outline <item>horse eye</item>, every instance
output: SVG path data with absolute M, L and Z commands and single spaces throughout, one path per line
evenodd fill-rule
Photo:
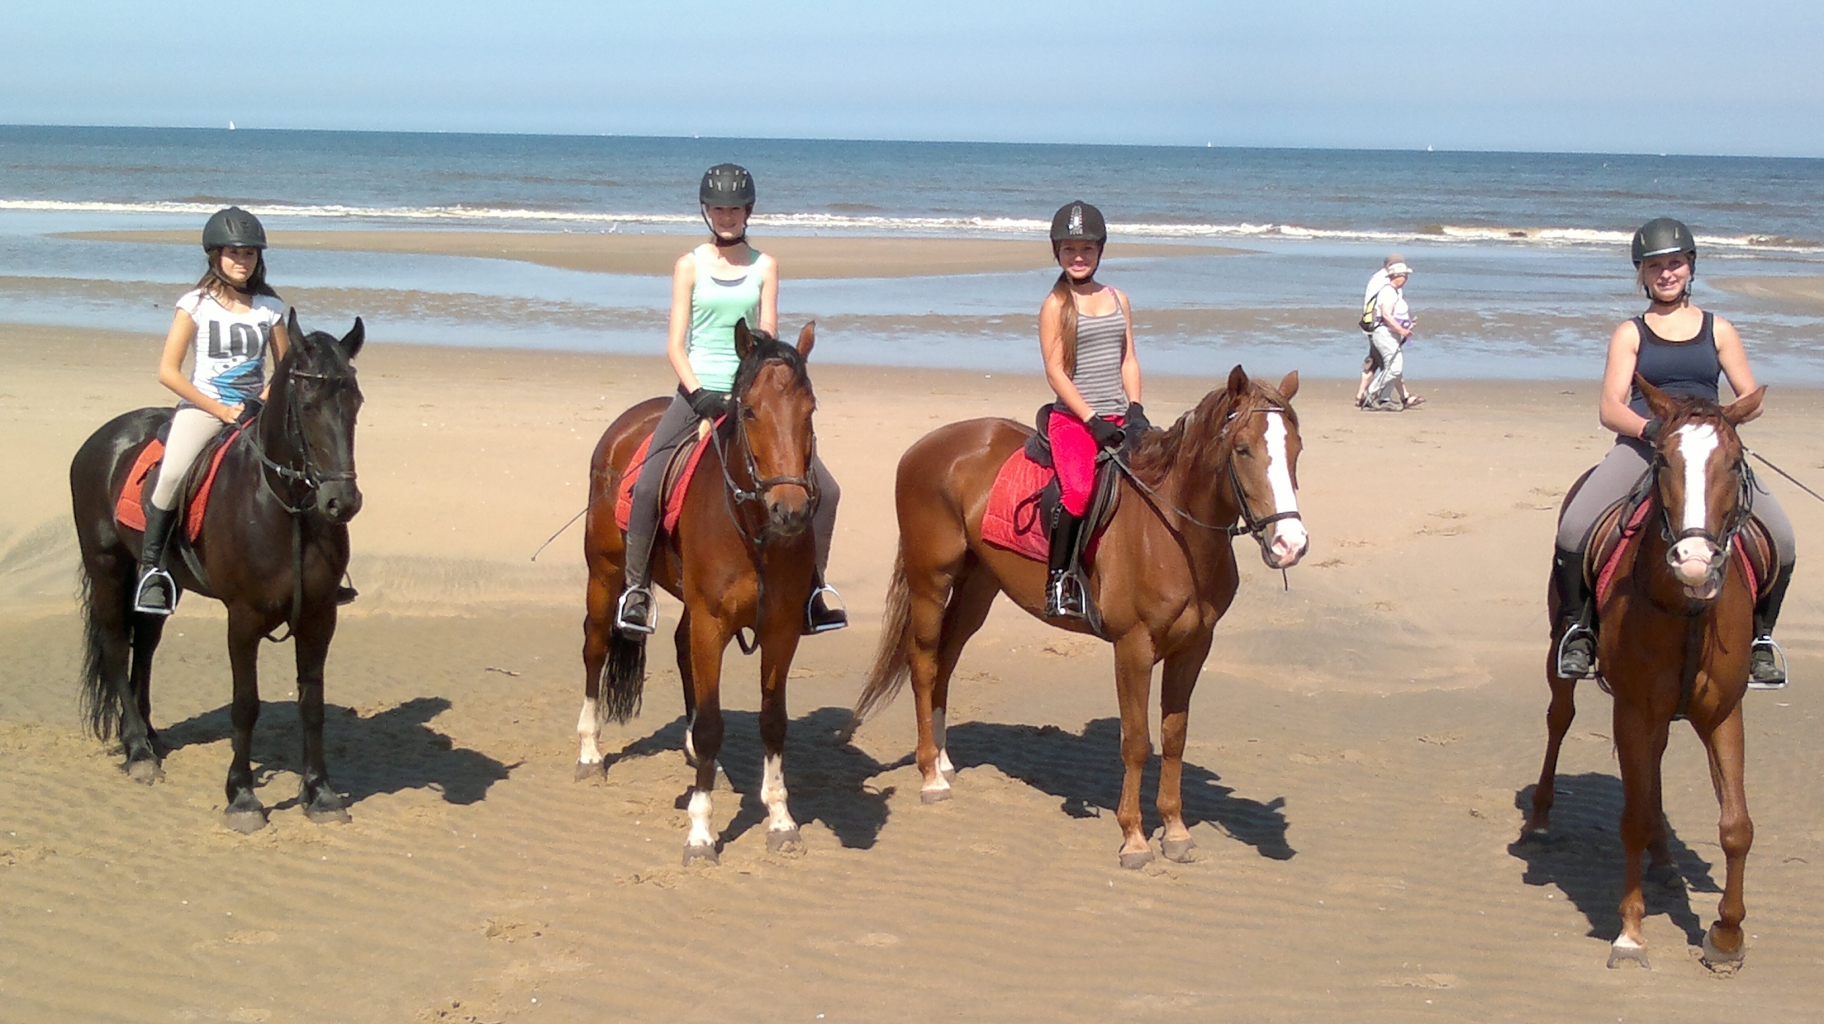
M 1238 456 L 1251 457 L 1252 453 L 1250 445 L 1245 444 L 1238 444 L 1235 450 Z
M 742 415 L 745 420 L 753 421 L 757 419 L 757 414 L 754 409 L 747 407 L 743 407 L 742 411 Z

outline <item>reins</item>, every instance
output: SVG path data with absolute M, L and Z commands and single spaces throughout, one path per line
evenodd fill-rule
M 1171 502 L 1140 478 L 1124 458 L 1117 454 L 1109 454 L 1109 459 L 1135 487 L 1150 499 L 1148 503 L 1158 511 L 1168 511 L 1190 523 L 1211 531 L 1221 533 L 1232 539 L 1244 535 L 1252 536 L 1258 543 L 1269 526 L 1287 519 L 1303 519 L 1298 511 L 1278 512 L 1262 517 L 1254 516 L 1248 505 L 1245 492 L 1235 467 L 1233 450 L 1226 451 L 1229 481 L 1237 504 L 1239 522 L 1222 525 L 1207 523 Z M 1232 410 L 1225 421 L 1218 443 L 1228 447 L 1229 428 L 1243 414 Z M 1247 416 L 1271 412 L 1287 412 L 1282 405 L 1269 403 L 1249 410 Z

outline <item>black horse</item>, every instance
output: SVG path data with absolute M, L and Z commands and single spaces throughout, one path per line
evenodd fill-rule
M 233 760 L 227 775 L 225 824 L 240 832 L 254 832 L 266 824 L 266 811 L 255 795 L 249 748 L 259 711 L 257 661 L 259 640 L 287 624 L 296 643 L 297 697 L 303 737 L 301 805 L 312 822 L 347 821 L 341 797 L 328 784 L 323 747 L 323 668 L 337 622 L 336 593 L 349 559 L 348 522 L 362 506 L 352 459 L 354 426 L 362 398 L 351 361 L 363 346 L 364 328 L 358 317 L 347 336 L 300 332 L 294 310 L 285 325 L 287 351 L 274 372 L 267 403 L 247 427 L 226 444 L 198 540 L 185 551 L 184 523 L 177 524 L 166 565 L 180 588 L 220 600 L 227 606 L 229 651 L 233 676 Z M 131 778 L 150 785 L 164 777 L 150 719 L 150 669 L 166 618 L 131 611 L 143 535 L 116 522 L 116 503 L 140 452 L 172 418 L 171 408 L 147 408 L 121 415 L 103 426 L 82 445 L 70 466 L 73 509 L 81 556 L 85 631 L 83 706 L 87 726 L 101 740 L 119 734 Z

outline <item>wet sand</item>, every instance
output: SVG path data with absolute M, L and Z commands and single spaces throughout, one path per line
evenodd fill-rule
M 1746 297 L 1764 300 L 1778 307 L 1791 307 L 1807 313 L 1816 313 L 1824 309 L 1824 276 L 1784 277 L 1748 277 L 1719 278 L 1711 282 L 1723 290 Z
M 271 231 L 269 241 L 275 248 L 493 258 L 523 261 L 557 268 L 602 273 L 669 276 L 688 238 L 679 234 L 434 231 L 322 231 Z M 755 244 L 789 266 L 792 279 L 889 278 L 1028 270 L 1054 266 L 1045 248 L 1028 240 L 771 236 L 755 230 Z M 194 232 L 140 230 L 72 233 L 60 236 L 77 239 L 196 246 Z M 1248 250 L 1197 244 L 1123 243 L 1123 257 L 1153 257 L 1235 255 Z
M 583 504 L 588 452 L 618 411 L 671 385 L 660 359 L 371 344 L 361 357 L 360 474 L 366 505 L 352 527 L 361 600 L 345 611 L 328 666 L 330 768 L 355 818 L 343 827 L 310 826 L 295 807 L 297 747 L 288 644 L 263 648 L 266 705 L 254 749 L 271 826 L 245 838 L 219 825 L 228 752 L 228 671 L 220 610 L 192 597 L 169 624 L 156 671 L 154 721 L 172 747 L 163 784 L 141 788 L 120 773 L 118 752 L 81 734 L 75 713 L 80 644 L 66 481 L 69 456 L 93 428 L 121 410 L 169 400 L 152 378 L 158 337 L 0 325 L 5 474 L 0 526 L 0 1019 L 446 1022 L 651 1020 L 1010 1021 L 1165 1019 L 1259 1021 L 1811 1020 L 1824 993 L 1824 797 L 1818 790 L 1824 602 L 1802 566 L 1781 626 L 1796 680 L 1792 690 L 1748 697 L 1749 801 L 1758 828 L 1748 876 L 1750 959 L 1734 979 L 1712 977 L 1694 958 L 1724 873 L 1702 750 L 1687 728 L 1675 728 L 1665 766 L 1671 845 L 1689 888 L 1648 892 L 1652 972 L 1603 968 L 1618 923 L 1620 794 L 1605 696 L 1587 687 L 1561 764 L 1557 843 L 1512 848 L 1543 745 L 1546 550 L 1562 489 L 1608 445 L 1594 422 L 1594 384 L 1415 381 L 1431 404 L 1403 415 L 1356 413 L 1349 381 L 1307 381 L 1297 400 L 1306 448 L 1298 472 L 1313 551 L 1283 582 L 1241 543 L 1242 592 L 1220 628 L 1193 705 L 1184 790 L 1199 862 L 1117 868 L 1118 729 L 1106 646 L 1047 628 L 1002 602 L 963 657 L 950 711 L 956 799 L 920 805 L 909 696 L 888 707 L 844 746 L 833 741 L 871 657 L 895 540 L 890 482 L 898 452 L 935 425 L 979 415 L 1026 419 L 1047 393 L 1037 376 L 817 365 L 819 448 L 844 487 L 831 580 L 846 595 L 856 626 L 802 644 L 791 684 L 786 777 L 807 844 L 800 855 L 768 854 L 759 800 L 756 663 L 727 656 L 728 788 L 715 793 L 723 863 L 682 869 L 683 713 L 667 642 L 654 645 L 644 715 L 604 736 L 613 761 L 606 780 L 574 783 L 582 576 L 578 534 L 566 533 L 534 564 L 529 554 Z M 1749 443 L 1815 486 L 1822 392 L 1774 388 Z M 1216 382 L 1149 376 L 1145 398 L 1153 420 L 1166 423 Z M 1801 537 L 1824 537 L 1824 507 L 1775 480 Z

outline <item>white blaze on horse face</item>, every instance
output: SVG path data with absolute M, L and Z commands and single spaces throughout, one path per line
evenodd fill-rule
M 1679 529 L 1707 528 L 1708 469 L 1710 458 L 1721 442 L 1713 425 L 1707 424 L 1687 424 L 1677 430 L 1675 448 L 1684 458 L 1684 496 L 1683 519 Z M 1673 549 L 1681 582 L 1691 586 L 1702 583 L 1717 552 L 1712 542 L 1698 536 L 1679 540 Z
M 768 830 L 772 832 L 794 831 L 797 827 L 787 808 L 787 790 L 784 782 L 781 755 L 767 754 L 763 760 L 763 779 L 761 798 L 769 813 Z
M 1271 411 L 1266 414 L 1265 438 L 1268 456 L 1267 476 L 1274 498 L 1276 513 L 1298 512 L 1295 490 L 1292 483 L 1287 442 L 1288 432 L 1282 412 Z M 1278 521 L 1274 526 L 1271 550 L 1281 567 L 1289 567 L 1301 557 L 1308 545 L 1308 535 L 1301 519 L 1290 518 Z

